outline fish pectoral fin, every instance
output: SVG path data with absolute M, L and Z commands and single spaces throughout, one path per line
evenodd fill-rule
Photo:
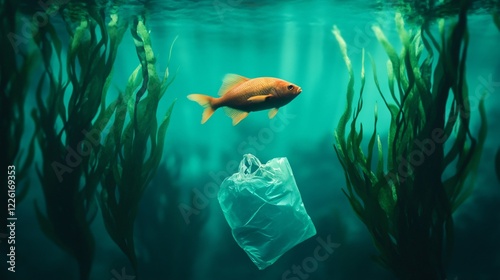
M 253 96 L 248 98 L 247 101 L 258 103 L 256 102 L 263 102 L 267 100 L 269 98 L 273 96 L 272 94 L 267 94 L 269 95 L 259 95 Z
M 249 112 L 239 110 L 228 107 L 225 107 L 224 110 L 227 115 L 232 118 L 232 122 L 233 126 L 237 125 L 239 122 L 248 116 Z
M 226 74 L 223 80 L 223 83 L 219 91 L 218 95 L 221 96 L 225 95 L 226 93 L 235 87 L 249 80 L 249 78 L 234 74 Z
M 279 109 L 280 108 L 272 108 L 268 113 L 269 119 L 271 119 L 275 117 Z

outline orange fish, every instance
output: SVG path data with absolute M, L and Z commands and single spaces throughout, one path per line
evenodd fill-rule
M 277 113 L 279 108 L 287 104 L 300 94 L 302 90 L 299 86 L 278 78 L 266 77 L 262 77 L 251 79 L 234 74 L 228 74 L 223 78 L 223 83 L 219 91 L 219 97 L 217 98 L 201 94 L 189 94 L 187 98 L 198 103 L 205 108 L 202 115 L 201 124 L 205 123 L 212 115 L 216 109 L 223 107 L 227 115 L 232 118 L 232 124 L 236 125 L 243 119 L 248 116 L 249 112 L 270 109 L 269 114 L 269 118 L 273 118 Z

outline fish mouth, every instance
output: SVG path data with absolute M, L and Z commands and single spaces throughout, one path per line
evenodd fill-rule
M 300 94 L 302 91 L 301 87 L 298 87 L 297 94 Z

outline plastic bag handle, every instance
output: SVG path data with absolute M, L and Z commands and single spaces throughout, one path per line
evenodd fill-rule
M 251 154 L 245 154 L 243 159 L 240 163 L 239 168 L 239 172 L 242 174 L 251 174 L 255 173 L 262 165 L 258 158 Z M 256 169 L 253 173 L 252 171 L 252 167 L 253 165 L 257 166 L 257 170 Z

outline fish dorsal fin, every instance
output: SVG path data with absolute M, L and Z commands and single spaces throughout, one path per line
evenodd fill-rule
M 227 115 L 232 118 L 233 121 L 232 122 L 233 126 L 237 125 L 240 121 L 247 117 L 249 113 L 248 112 L 235 109 L 228 107 L 224 107 L 224 110 Z
M 226 74 L 223 80 L 223 83 L 219 91 L 219 96 L 223 96 L 225 94 L 230 90 L 238 85 L 239 85 L 249 80 L 250 79 L 236 74 Z

